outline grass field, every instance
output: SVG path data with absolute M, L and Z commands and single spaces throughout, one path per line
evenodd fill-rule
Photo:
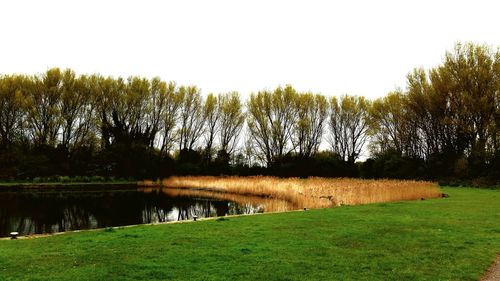
M 81 232 L 42 238 L 19 240 L 0 240 L 0 280 L 478 280 L 500 250 L 500 191 L 464 188 L 443 188 L 450 198 L 376 204 L 229 218 L 217 220 Z

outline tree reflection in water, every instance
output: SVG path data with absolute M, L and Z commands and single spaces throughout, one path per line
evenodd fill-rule
M 0 191 L 0 236 L 6 236 L 12 231 L 18 231 L 21 235 L 49 233 L 81 229 L 87 229 L 148 223 L 152 223 L 192 219 L 194 215 L 201 217 L 210 217 L 240 214 L 250 214 L 268 211 L 282 211 L 297 208 L 286 202 L 263 198 L 188 190 L 178 190 L 154 188 L 141 188 L 137 189 L 77 191 L 79 190 L 61 190 L 11 191 Z

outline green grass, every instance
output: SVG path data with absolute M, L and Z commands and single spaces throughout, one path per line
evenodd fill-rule
M 396 203 L 389 203 L 275 214 L 235 217 L 223 220 L 200 221 L 195 223 L 173 224 L 92 231 L 25 240 L 0 240 L 0 280 L 478 280 L 500 250 L 500 190 L 457 188 L 444 188 L 451 198 Z

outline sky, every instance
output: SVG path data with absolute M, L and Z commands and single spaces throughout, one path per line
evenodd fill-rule
M 311 91 L 329 96 L 342 94 L 361 95 L 371 98 L 381 97 L 398 87 L 406 88 L 406 74 L 416 67 L 430 68 L 439 64 L 447 50 L 451 50 L 457 41 L 469 41 L 488 44 L 494 48 L 500 46 L 500 2 L 479 0 L 471 1 L 304 1 L 223 1 L 219 0 L 183 1 L 97 1 L 93 0 L 53 1 L 0 1 L 0 74 L 20 73 L 31 74 L 40 73 L 52 67 L 70 68 L 81 74 L 95 73 L 125 77 L 136 75 L 150 78 L 155 76 L 184 85 L 197 85 L 204 94 L 237 91 L 244 97 L 263 89 L 272 89 L 279 85 L 290 84 L 300 91 Z

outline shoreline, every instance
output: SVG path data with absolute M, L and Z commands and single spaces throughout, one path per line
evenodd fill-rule
M 262 215 L 267 215 L 284 213 L 297 212 L 303 212 L 312 210 L 316 209 L 310 209 L 306 210 L 300 209 L 295 210 L 279 211 L 273 212 L 269 212 L 246 214 L 240 214 L 220 216 L 206 217 L 199 218 L 195 221 L 192 219 L 172 221 L 138 224 L 134 224 L 119 226 L 113 226 L 97 228 L 81 229 L 48 233 L 31 234 L 23 235 L 19 235 L 16 239 L 12 239 L 8 236 L 0 237 L 0 241 L 5 240 L 11 240 L 9 241 L 43 238 L 62 235 L 75 233 L 90 232 L 94 232 L 112 230 L 112 231 L 117 230 L 126 229 L 135 227 L 150 226 L 154 226 L 172 224 L 193 223 L 198 222 L 218 220 L 227 220 L 231 218 L 245 217 L 249 216 Z
M 16 182 L 12 183 L 6 182 L 0 182 L 0 191 L 15 190 L 27 190 L 44 189 L 48 189 L 52 188 L 64 190 L 65 189 L 84 188 L 103 187 L 103 186 L 115 188 L 116 187 L 125 188 L 140 187 L 139 182 L 133 181 L 120 181 L 118 182 L 67 182 L 69 183 L 55 182 L 34 183 L 32 182 Z

